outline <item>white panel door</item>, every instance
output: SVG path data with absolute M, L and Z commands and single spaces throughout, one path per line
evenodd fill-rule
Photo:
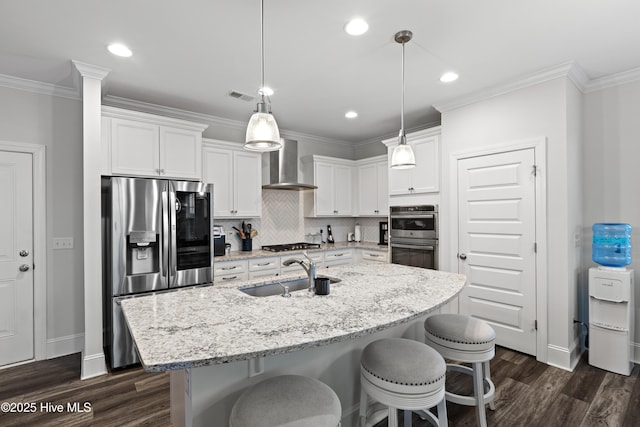
M 536 355 L 536 335 L 535 324 L 536 308 L 535 201 L 534 149 L 525 149 L 458 160 L 459 263 L 458 270 L 468 276 L 467 284 L 460 296 L 460 313 L 487 320 L 496 331 L 497 344 L 532 355 Z
M 32 154 L 5 152 L 0 152 L 0 225 L 0 366 L 34 358 L 34 345 L 33 302 L 34 284 L 32 263 L 33 258 L 32 189 Z

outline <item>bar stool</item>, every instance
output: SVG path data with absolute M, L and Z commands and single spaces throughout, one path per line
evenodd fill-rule
M 338 397 L 332 389 L 322 382 L 313 378 L 297 375 L 282 375 L 267 379 L 251 387 L 242 394 L 233 406 L 229 421 L 229 427 L 274 427 L 278 426 L 297 427 L 340 427 L 342 408 Z
M 446 400 L 458 404 L 477 407 L 477 414 L 479 425 L 483 427 L 487 427 L 485 408 L 485 404 L 489 404 L 490 409 L 494 409 L 495 386 L 490 378 L 490 366 L 489 361 L 495 356 L 495 331 L 486 322 L 469 316 L 454 314 L 436 314 L 426 319 L 424 323 L 426 343 L 435 349 L 446 359 L 471 364 L 471 367 L 455 364 L 447 364 L 447 370 L 461 372 L 473 375 L 474 389 L 474 396 L 464 396 L 446 391 Z
M 447 427 L 445 392 L 445 381 L 446 365 L 444 359 L 433 349 L 421 342 L 400 338 L 385 338 L 370 343 L 364 348 L 361 358 L 361 380 L 360 419 L 362 427 L 366 426 L 368 396 L 388 407 L 388 427 L 397 427 L 397 409 L 405 410 L 405 426 L 411 426 L 411 410 L 426 410 L 423 415 L 431 418 L 432 423 L 440 427 Z M 437 406 L 438 418 L 427 409 Z

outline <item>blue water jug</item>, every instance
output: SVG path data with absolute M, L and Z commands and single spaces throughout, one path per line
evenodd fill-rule
M 632 227 L 628 224 L 618 223 L 595 223 L 593 227 L 592 258 L 593 261 L 603 266 L 614 267 L 623 267 L 631 263 L 631 231 Z

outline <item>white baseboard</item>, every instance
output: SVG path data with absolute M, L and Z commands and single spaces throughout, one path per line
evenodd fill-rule
M 569 350 L 570 349 L 549 344 L 547 347 L 547 364 L 565 370 L 572 371 L 572 355 L 573 351 Z
M 634 363 L 640 364 L 640 343 L 631 342 L 632 352 L 632 359 Z
M 103 352 L 91 355 L 87 355 L 83 354 L 83 357 L 81 371 L 81 380 L 85 380 L 91 378 L 107 374 L 106 361 L 105 356 Z
M 64 356 L 81 352 L 84 346 L 84 334 L 76 334 L 67 336 L 59 337 L 47 340 L 46 347 L 46 358 L 49 359 Z

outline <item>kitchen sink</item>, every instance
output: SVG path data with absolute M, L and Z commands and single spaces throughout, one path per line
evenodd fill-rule
M 288 287 L 289 292 L 304 290 L 309 289 L 309 281 L 307 277 L 295 279 L 281 280 L 277 282 L 265 284 L 260 284 L 238 289 L 248 295 L 258 297 L 263 297 L 277 295 L 282 295 L 284 292 L 284 286 Z M 327 278 L 330 280 L 329 284 L 337 283 L 341 281 L 340 279 L 324 276 L 316 276 L 319 278 Z

